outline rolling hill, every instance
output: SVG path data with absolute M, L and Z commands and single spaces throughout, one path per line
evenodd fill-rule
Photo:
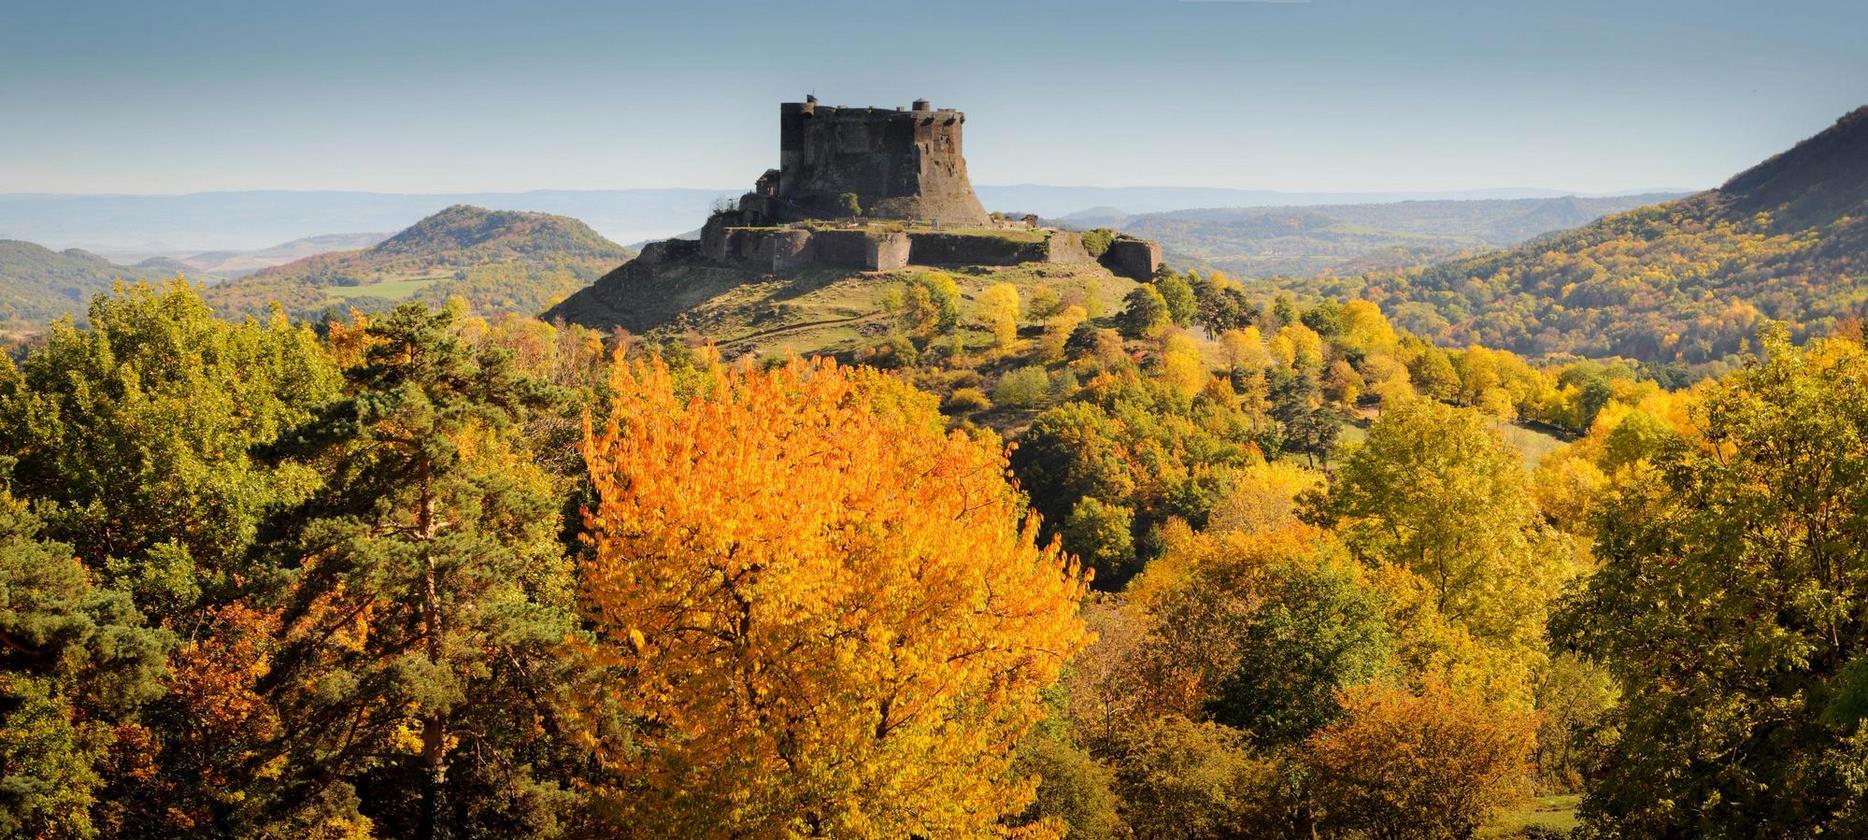
M 1671 198 L 1678 194 L 1646 194 L 1595 198 L 1572 196 L 1512 199 L 1411 201 L 1371 204 L 1222 208 L 1172 211 L 1113 218 L 1108 207 L 1064 218 L 1073 225 L 1108 226 L 1161 242 L 1171 261 L 1178 265 L 1218 269 L 1236 277 L 1304 276 L 1350 268 L 1365 270 L 1423 265 L 1458 252 L 1511 246 L 1550 232 L 1580 226 L 1603 216 Z
M 533 314 L 630 258 L 632 252 L 603 238 L 576 219 L 541 213 L 494 210 L 455 204 L 374 245 L 364 249 L 322 254 L 267 268 L 206 290 L 207 300 L 227 315 L 258 314 L 275 301 L 296 317 L 311 317 L 335 307 L 383 308 L 396 301 L 413 298 L 437 304 L 460 295 L 482 313 L 515 312 Z
M 168 265 L 129 266 L 119 265 L 94 254 L 76 249 L 54 251 L 33 243 L 16 240 L 0 240 L 0 326 L 36 328 L 63 315 L 82 314 L 92 295 L 109 290 L 117 279 L 133 280 L 175 276 L 176 272 Z
M 1796 337 L 1828 333 L 1838 321 L 1861 316 L 1868 307 L 1868 106 L 1848 113 L 1827 130 L 1703 193 L 1615 215 L 1504 251 L 1448 261 L 1422 269 L 1300 281 L 1293 288 L 1315 294 L 1364 296 L 1379 302 L 1400 325 L 1447 343 L 1503 347 L 1527 354 L 1569 353 L 1697 364 L 1723 361 L 1749 346 L 1762 320 L 1788 322 Z

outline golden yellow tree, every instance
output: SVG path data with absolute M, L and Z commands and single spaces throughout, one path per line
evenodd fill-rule
M 1009 283 L 999 283 L 987 288 L 979 294 L 975 302 L 976 317 L 991 332 L 998 347 L 1008 347 L 1016 340 L 1020 303 L 1017 288 Z
M 976 837 L 1009 834 L 1000 821 L 1031 801 L 1036 780 L 1013 778 L 1007 764 L 1017 738 L 1045 713 L 1040 696 L 1086 639 L 1078 608 L 1086 580 L 1059 550 L 1035 545 L 1036 523 L 1005 478 L 1006 463 L 997 439 L 944 431 L 931 397 L 874 370 L 795 360 L 766 372 L 713 364 L 703 381 L 678 384 L 661 362 L 619 363 L 612 371 L 613 402 L 606 427 L 586 432 L 586 457 L 599 502 L 586 516 L 592 548 L 583 568 L 583 605 L 595 638 L 585 652 L 623 678 L 587 695 L 586 721 L 612 719 L 616 710 L 641 722 L 627 744 L 592 725 L 585 734 L 601 759 L 629 783 L 613 791 L 623 823 L 648 837 Z M 1057 827 L 1040 823 L 1022 834 L 1053 834 Z

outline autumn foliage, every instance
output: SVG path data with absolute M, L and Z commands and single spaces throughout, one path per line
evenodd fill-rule
M 698 376 L 677 377 L 660 359 L 615 366 L 608 423 L 587 432 L 586 455 L 598 502 L 587 514 L 590 550 L 582 569 L 582 608 L 595 633 L 587 654 L 622 677 L 585 701 L 587 722 L 618 705 L 642 726 L 629 743 L 590 726 L 585 736 L 621 781 L 610 791 L 627 824 L 650 836 L 970 837 L 1004 834 L 1000 818 L 1024 809 L 1037 783 L 1008 773 L 1012 745 L 1045 712 L 1039 696 L 1086 640 L 1077 605 L 1086 580 L 1058 550 L 1035 545 L 1037 524 L 1005 477 L 1006 463 L 996 437 L 944 431 L 931 399 L 878 372 L 796 360 L 765 372 L 710 363 Z

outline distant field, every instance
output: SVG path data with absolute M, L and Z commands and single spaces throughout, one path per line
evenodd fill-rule
M 1527 468 L 1535 468 L 1542 459 L 1556 450 L 1566 445 L 1566 441 L 1547 432 L 1527 426 L 1498 420 L 1495 425 L 1503 434 L 1508 442 L 1522 454 Z
M 1537 828 L 1568 833 L 1580 825 L 1575 813 L 1582 797 L 1579 793 L 1536 797 L 1499 813 L 1478 833 L 1480 838 L 1515 838 L 1526 828 Z
M 435 275 L 430 276 L 387 281 L 356 286 L 341 286 L 325 287 L 325 291 L 335 297 L 343 299 L 362 297 L 373 297 L 394 300 L 404 299 L 441 280 L 447 279 L 450 275 Z

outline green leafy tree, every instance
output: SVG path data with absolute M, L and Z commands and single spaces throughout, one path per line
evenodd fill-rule
M 1069 740 L 1066 733 L 1039 727 L 1028 734 L 1020 743 L 1012 761 L 1011 772 L 1018 777 L 1035 777 L 1039 780 L 1035 800 L 1025 813 L 1010 821 L 1015 825 L 1024 825 L 1043 820 L 1051 820 L 1063 824 L 1068 840 L 1115 840 L 1125 836 L 1125 827 L 1117 811 L 1118 801 L 1112 790 L 1114 779 L 1110 768 L 1098 762 L 1086 751 Z
M 246 550 L 268 505 L 304 497 L 318 476 L 300 465 L 257 465 L 249 454 L 335 397 L 339 383 L 334 365 L 309 329 L 288 324 L 283 317 L 233 324 L 218 319 L 185 282 L 157 288 L 138 283 L 93 301 L 85 330 L 62 320 L 18 368 L 0 361 L 0 452 L 16 458 L 13 490 L 38 504 L 49 537 L 67 543 L 106 579 L 134 593 L 138 604 L 154 621 L 193 621 L 201 606 L 232 596 L 238 574 L 264 575 L 264 568 L 248 568 Z
M 1566 575 L 1565 552 L 1558 550 L 1531 497 L 1529 479 L 1520 457 L 1479 413 L 1417 398 L 1388 409 L 1369 430 L 1366 443 L 1344 459 L 1329 490 L 1308 513 L 1312 520 L 1335 528 L 1354 554 L 1373 566 L 1388 564 L 1408 569 L 1429 585 L 1438 611 L 1494 645 L 1527 652 L 1541 649 L 1546 605 Z
M 1198 314 L 1198 305 L 1194 288 L 1188 276 L 1170 272 L 1166 274 L 1154 284 L 1168 310 L 1168 314 L 1173 323 L 1183 327 L 1191 325 Z
M 1227 624 L 1239 654 L 1236 664 L 1220 680 L 1207 706 L 1218 721 L 1250 731 L 1259 744 L 1295 744 L 1338 717 L 1337 692 L 1380 678 L 1391 669 L 1391 645 L 1379 596 L 1337 562 L 1283 562 L 1256 573 L 1246 587 L 1236 585 Z
M 1274 765 L 1252 753 L 1242 732 L 1211 722 L 1197 723 L 1176 715 L 1153 719 L 1123 736 L 1115 766 L 1115 787 L 1122 804 L 1122 813 L 1136 840 L 1206 840 L 1250 836 L 1262 794 L 1275 778 Z
M 1134 516 L 1130 507 L 1105 503 L 1093 497 L 1084 497 L 1074 506 L 1061 531 L 1061 536 L 1065 550 L 1079 557 L 1085 567 L 1093 569 L 1100 586 L 1112 589 L 1118 588 L 1137 571 L 1135 547 L 1132 533 Z
M 1622 689 L 1622 703 L 1611 719 L 1621 729 L 1584 804 L 1588 823 L 1618 836 L 1862 836 L 1868 829 L 1861 806 L 1868 793 L 1861 769 L 1868 760 L 1863 681 L 1868 670 L 1868 513 L 1868 355 L 1859 343 L 1831 338 L 1799 351 L 1779 333 L 1766 336 L 1767 356 L 1720 382 L 1694 410 L 1705 444 L 1667 446 L 1655 459 L 1655 472 L 1610 499 L 1599 517 L 1595 551 L 1602 565 L 1582 592 L 1564 601 L 1552 624 L 1560 639 L 1604 664 Z
M 1142 284 L 1125 296 L 1125 307 L 1119 315 L 1118 320 L 1122 333 L 1129 338 L 1152 338 L 1160 335 L 1172 322 L 1171 312 L 1163 295 L 1153 284 Z

